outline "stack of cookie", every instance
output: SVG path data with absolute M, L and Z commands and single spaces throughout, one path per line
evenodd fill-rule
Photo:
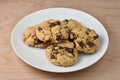
M 49 61 L 54 64 L 56 65 L 63 66 L 69 66 L 73 65 L 77 61 L 78 53 L 78 52 L 81 53 L 90 54 L 96 52 L 98 48 L 98 36 L 96 32 L 92 29 L 87 28 L 82 26 L 78 21 L 72 19 L 66 20 L 68 19 L 62 20 L 57 20 L 52 19 L 45 21 L 37 25 L 30 27 L 29 27 L 24 31 L 23 36 L 22 38 L 25 43 L 26 44 L 33 47 L 42 48 L 46 48 L 46 55 Z

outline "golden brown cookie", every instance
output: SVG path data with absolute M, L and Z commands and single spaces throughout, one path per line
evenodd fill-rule
M 87 53 L 88 54 L 96 52 L 98 48 L 98 37 L 97 33 L 93 30 L 85 27 L 83 27 L 75 29 L 70 32 L 70 40 L 75 42 L 77 50 L 81 52 Z
M 38 26 L 34 26 L 32 27 L 28 27 L 23 33 L 22 39 L 25 43 L 26 44 L 30 46 L 36 47 L 39 48 L 45 48 L 49 45 L 48 42 L 44 42 L 39 40 L 36 36 L 36 27 Z
M 74 63 L 75 65 L 75 63 L 77 60 L 78 55 L 78 51 L 74 48 L 74 43 L 67 41 L 62 42 L 57 44 L 50 45 L 46 50 L 46 55 L 49 61 L 54 64 L 56 65 L 63 66 L 72 66 Z
M 36 34 L 39 40 L 44 41 L 42 42 L 51 41 L 51 43 L 58 43 L 62 41 L 63 40 L 69 39 L 68 38 L 69 35 L 68 28 L 60 23 L 62 22 L 58 20 L 49 19 L 51 20 L 49 20 L 42 22 L 36 30 Z
M 67 26 L 68 27 L 70 31 L 74 29 L 82 27 L 81 23 L 73 19 L 68 19 L 70 20 L 66 19 L 63 19 L 65 20 L 61 21 L 62 24 Z

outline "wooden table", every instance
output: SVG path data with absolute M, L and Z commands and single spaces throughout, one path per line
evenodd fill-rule
M 120 80 L 120 0 L 0 0 L 0 80 Z M 22 18 L 32 12 L 42 9 L 46 8 L 50 8 L 51 7 L 64 7 L 73 8 L 77 9 L 82 10 L 94 16 L 100 20 L 104 25 L 108 32 L 110 40 L 109 47 L 106 53 L 102 59 L 95 64 L 90 67 L 83 70 L 71 73 L 62 74 L 52 73 L 47 72 L 36 69 L 28 65 L 18 58 L 13 50 L 11 46 L 11 33 L 16 23 Z

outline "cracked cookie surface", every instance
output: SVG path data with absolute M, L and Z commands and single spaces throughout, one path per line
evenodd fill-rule
M 35 25 L 37 26 L 29 27 L 28 28 L 24 30 L 23 34 L 22 39 L 26 45 L 32 46 L 33 47 L 42 48 L 46 48 L 48 46 L 48 42 L 44 42 L 39 40 L 36 35 L 36 27 L 39 25 Z
M 67 19 L 63 19 L 65 20 L 61 21 L 62 24 L 67 26 L 69 28 L 69 32 L 70 31 L 77 28 L 82 27 L 81 23 L 73 19 L 68 19 L 70 20 Z
M 98 36 L 96 32 L 92 29 L 91 29 L 84 27 L 79 27 L 81 28 L 77 28 L 71 31 L 70 34 L 70 40 L 75 42 L 77 50 L 81 52 L 87 53 L 88 54 L 96 52 L 98 48 Z
M 74 48 L 74 43 L 68 41 L 64 41 L 64 42 L 56 44 L 50 45 L 46 50 L 46 55 L 49 61 L 54 64 L 56 65 L 63 66 L 70 66 L 74 64 L 75 64 L 75 63 L 77 60 L 78 55 L 78 51 Z
M 39 39 L 44 42 L 49 41 L 51 41 L 51 43 L 58 43 L 62 41 L 63 40 L 64 40 L 68 39 L 69 35 L 68 28 L 66 26 L 61 24 L 61 21 L 57 20 L 49 19 L 51 20 L 49 20 L 42 22 L 36 30 L 36 34 L 38 38 Z

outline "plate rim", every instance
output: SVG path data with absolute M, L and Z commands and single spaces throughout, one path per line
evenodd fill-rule
M 49 8 L 38 10 L 28 14 L 20 19 L 15 25 L 12 31 L 11 38 L 11 44 L 14 51 L 17 56 L 25 63 L 32 67 L 36 68 L 36 69 L 48 72 L 57 73 L 66 73 L 73 72 L 77 71 L 82 70 L 91 66 L 99 61 L 105 54 L 108 49 L 109 43 L 109 36 L 107 30 L 104 26 L 98 19 L 87 12 L 77 9 L 72 8 L 60 7 L 56 7 L 52 8 Z M 39 67 L 32 65 L 34 64 L 29 63 L 29 61 L 27 61 L 20 56 L 19 53 L 18 54 L 14 46 L 13 42 L 12 38 L 13 40 L 13 36 L 15 29 L 16 31 L 16 26 L 23 20 L 31 15 L 36 13 L 40 11 L 46 10 L 50 10 L 48 9 L 67 9 L 72 10 L 79 11 L 88 15 L 89 16 L 90 16 L 96 20 L 98 21 L 96 22 L 99 22 L 103 27 L 104 28 L 107 35 L 107 39 L 106 37 L 107 40 L 106 49 L 101 57 L 98 57 L 100 58 L 93 63 L 89 65 L 88 66 L 81 69 L 77 69 L 68 71 L 61 71 L 57 72 L 59 71 L 48 70 L 43 68 L 39 68 Z

